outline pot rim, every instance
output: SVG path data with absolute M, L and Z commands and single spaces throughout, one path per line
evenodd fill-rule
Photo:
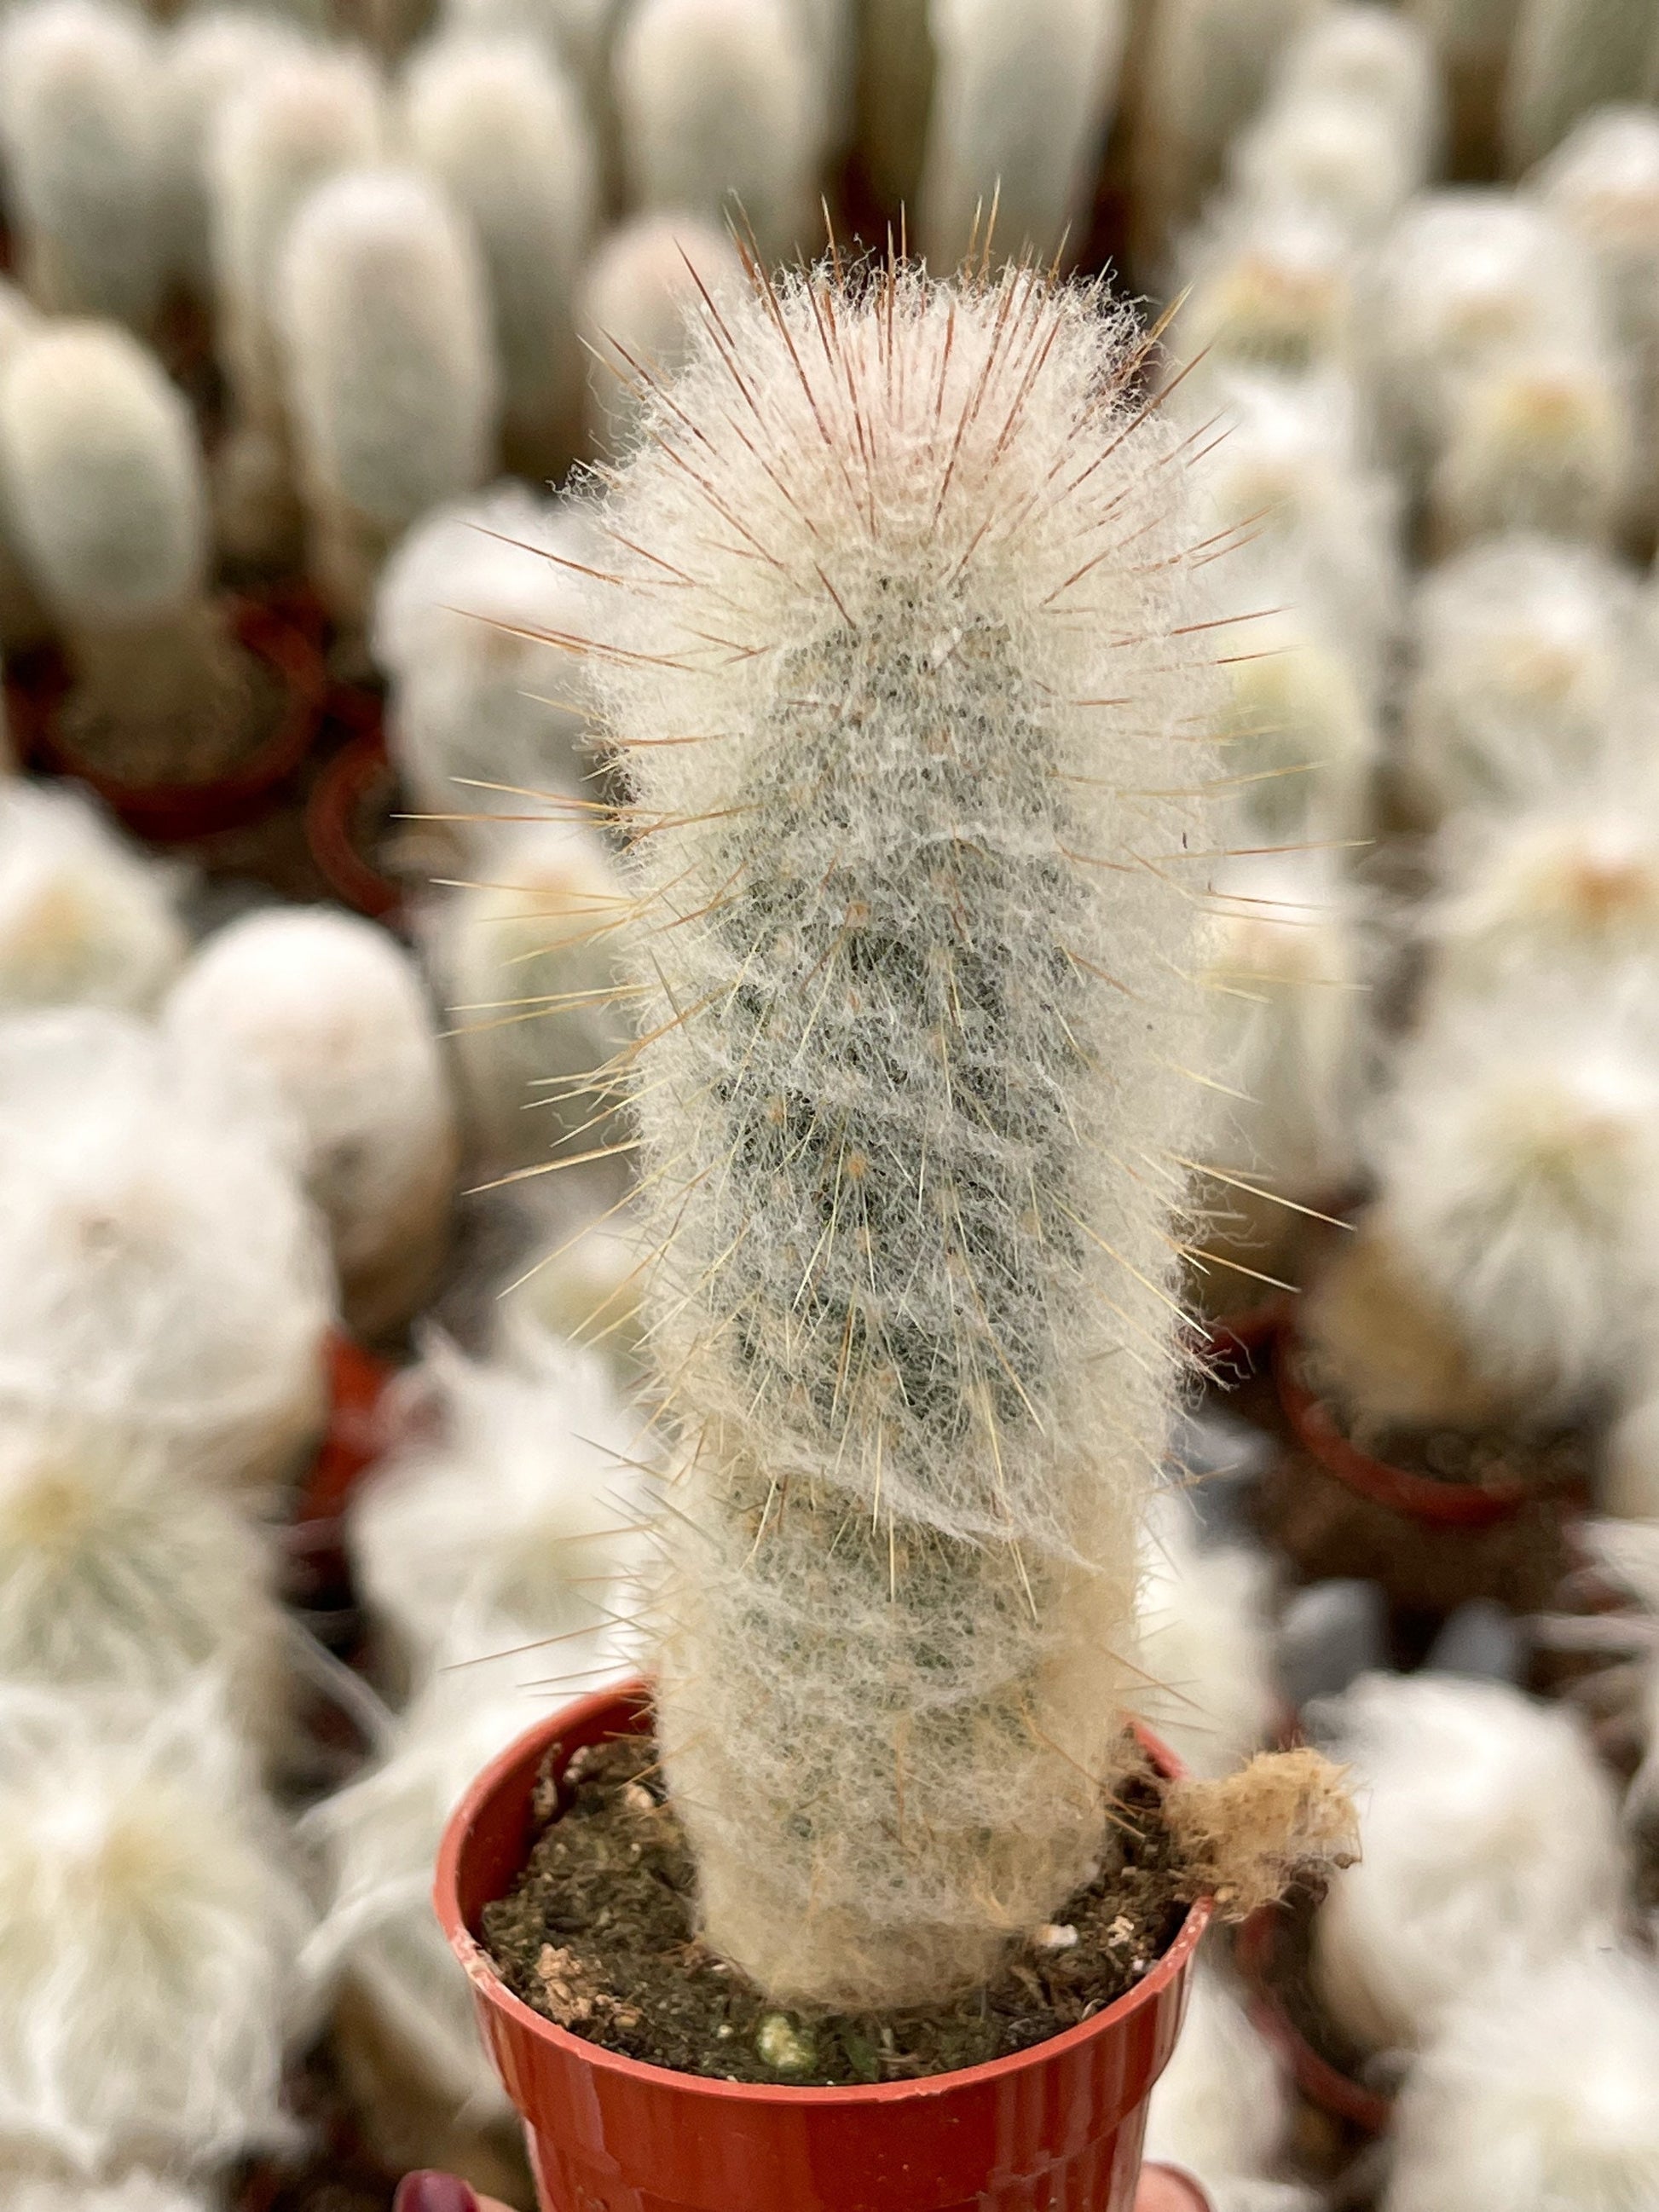
M 1110 2030 L 1185 1972 L 1213 1913 L 1213 1900 L 1201 1897 L 1188 1905 L 1182 1924 L 1160 1957 L 1129 1990 L 1087 2020 L 1024 2050 L 969 2068 L 905 2081 L 823 2087 L 725 2081 L 630 2058 L 570 2033 L 522 2002 L 501 1978 L 485 1948 L 465 1925 L 458 1904 L 460 1858 L 480 1812 L 534 1748 L 538 1759 L 557 1738 L 611 1706 L 649 1702 L 649 1684 L 635 1676 L 567 1704 L 514 1739 L 479 1774 L 450 1816 L 441 1844 L 433 1895 L 438 1919 L 473 1989 L 500 2010 L 509 2025 L 596 2069 L 647 2086 L 718 2101 L 757 2101 L 773 2106 L 818 2108 L 900 2103 L 974 2087 L 1047 2063 Z M 1179 1778 L 1181 1765 L 1152 1733 L 1135 1723 L 1135 1735 L 1168 1778 Z
M 305 803 L 304 826 L 307 846 L 316 864 L 337 896 L 368 918 L 392 922 L 399 916 L 404 899 L 403 886 L 383 872 L 359 850 L 351 836 L 351 818 L 356 805 L 381 773 L 390 773 L 391 763 L 378 708 L 370 712 L 336 694 L 330 698 L 326 712 L 352 731 L 343 744 L 321 766 Z

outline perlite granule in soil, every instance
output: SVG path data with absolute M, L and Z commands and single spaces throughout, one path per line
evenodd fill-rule
M 1130 1990 L 1172 1941 L 1185 1911 L 1174 1844 L 1159 1814 L 1159 1788 L 1144 1764 L 1128 1772 L 1107 1814 L 1099 1875 L 1056 1917 L 1016 1947 L 994 1982 L 937 2007 L 872 2014 L 782 2012 L 738 1970 L 701 1945 L 694 1936 L 692 1860 L 673 1811 L 663 1799 L 655 1744 L 639 1735 L 575 1754 L 558 1792 L 557 1817 L 544 1828 L 512 1895 L 484 1910 L 485 1938 L 500 1972 L 515 1995 L 562 2027 L 613 2052 L 683 2072 L 741 2081 L 837 2087 L 925 2076 L 985 2063 L 1038 2044 L 1088 2019 Z

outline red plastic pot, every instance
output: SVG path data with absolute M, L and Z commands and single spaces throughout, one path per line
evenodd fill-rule
M 532 1802 L 544 1758 L 557 1746 L 556 1772 L 579 1747 L 647 1730 L 648 1692 L 637 1682 L 593 1694 L 541 1722 L 488 1766 L 453 1814 L 441 1846 L 434 1897 L 440 1920 L 469 1978 L 486 2047 L 522 2119 L 543 2212 L 1133 2212 L 1149 2094 L 1170 2056 L 1184 2012 L 1188 1973 L 1211 1911 L 1206 1901 L 1192 1906 L 1170 1948 L 1133 1990 L 1092 2019 L 1030 2050 L 978 2067 L 929 2079 L 857 2087 L 802 2088 L 731 2083 L 681 2074 L 611 2054 L 552 2025 L 508 1991 L 477 1938 L 484 1905 L 505 1895 L 526 1862 L 535 1829 Z M 1163 1772 L 1180 1771 L 1174 1759 L 1151 1738 L 1143 1738 Z
M 39 663 L 32 679 L 13 690 L 21 751 L 25 757 L 88 786 L 135 832 L 155 842 L 175 842 L 249 825 L 268 814 L 313 746 L 326 690 L 323 665 L 313 644 L 271 606 L 248 599 L 231 603 L 232 629 L 239 642 L 274 672 L 284 689 L 284 708 L 275 729 L 257 752 L 238 769 L 210 781 L 178 784 L 132 784 L 111 776 L 82 757 L 63 737 L 59 708 L 69 683 L 61 662 Z
M 1285 2065 L 1300 2092 L 1316 2106 L 1372 2140 L 1386 2132 L 1393 2115 L 1393 2101 L 1356 2081 L 1325 2059 L 1302 2034 L 1278 1993 L 1274 1978 L 1279 1916 L 1277 1909 L 1270 1906 L 1253 1914 L 1239 1931 L 1235 1955 L 1249 1989 L 1249 2013 L 1258 2032 Z
M 1298 1339 L 1293 1328 L 1280 1333 L 1274 1345 L 1274 1376 L 1280 1407 L 1298 1443 L 1322 1468 L 1357 1494 L 1402 1516 L 1436 1528 L 1471 1531 L 1486 1529 L 1516 1516 L 1532 1492 L 1520 1481 L 1482 1486 L 1441 1481 L 1377 1461 L 1358 1448 L 1344 1435 L 1330 1407 L 1306 1388 L 1297 1373 Z
M 392 1364 L 342 1332 L 332 1333 L 326 1349 L 330 1402 L 327 1428 L 301 1490 L 286 1538 L 291 1598 L 312 1608 L 349 1602 L 348 1577 L 343 1540 L 343 1514 L 357 1481 L 386 1448 L 381 1401 L 396 1370 Z
M 355 732 L 319 772 L 313 786 L 306 809 L 306 834 L 314 863 L 337 895 L 355 909 L 376 920 L 395 916 L 402 904 L 403 890 L 362 849 L 359 826 L 363 811 L 383 792 L 388 811 L 392 801 L 395 784 L 384 738 L 379 702 L 368 693 L 356 693 L 331 701 L 331 718 L 344 721 Z
M 1143 2167 L 1134 2203 L 1134 2212 L 1214 2212 L 1211 2199 L 1191 2174 L 1164 2164 L 1149 2164 Z M 507 2212 L 496 2200 L 477 2197 L 457 2177 L 428 2172 L 404 2177 L 394 2200 L 393 2212 L 425 2212 L 434 2201 L 430 2184 L 441 2184 L 445 2212 L 457 2211 L 471 2199 L 469 2212 Z M 252 2212 L 246 2206 L 238 2212 Z

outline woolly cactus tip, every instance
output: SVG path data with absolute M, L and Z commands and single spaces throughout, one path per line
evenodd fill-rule
M 1196 239 L 1188 255 L 1188 297 L 1170 332 L 1173 355 L 1195 385 L 1187 404 L 1203 407 L 1210 378 L 1229 368 L 1243 368 L 1295 375 L 1345 367 L 1353 349 L 1355 264 L 1349 241 L 1328 215 L 1313 207 L 1274 203 L 1264 207 L 1231 210 L 1216 229 Z
M 1577 348 L 1507 359 L 1469 377 L 1452 396 L 1429 491 L 1431 536 L 1442 554 L 1474 541 L 1508 532 L 1528 532 L 1567 542 L 1581 541 L 1613 547 L 1626 508 L 1636 444 L 1624 381 L 1610 357 Z
M 662 1254 L 648 1301 L 650 1339 L 680 1451 L 659 1716 L 668 1771 L 698 1858 L 708 1936 L 782 2002 L 891 2003 L 973 1981 L 1013 1931 L 1051 1919 L 1098 1851 L 1101 1796 L 1117 1765 L 1138 1520 L 1168 1413 L 1179 1154 L 1196 1140 L 1200 909 L 1176 872 L 1218 842 L 1218 754 L 1204 733 L 1209 647 L 1187 642 L 1196 525 L 1175 433 L 1134 390 L 1145 341 L 1097 289 L 1054 289 L 1028 269 L 959 289 L 894 268 L 845 280 L 819 269 L 720 306 L 618 478 L 593 671 L 608 735 L 634 780 L 632 866 L 646 896 L 634 957 L 644 1191 Z
M 82 1003 L 142 1012 L 153 1006 L 185 959 L 189 945 L 177 911 L 178 886 L 170 871 L 125 845 L 78 792 L 13 780 L 0 785 L 0 1003 L 10 1012 L 54 1004 Z
M 589 369 L 588 427 L 592 443 L 620 450 L 635 435 L 646 380 L 670 374 L 682 365 L 691 341 L 687 322 L 699 313 L 705 295 L 718 298 L 741 287 L 743 274 L 740 257 L 726 235 L 694 216 L 666 214 L 638 217 L 617 228 L 602 242 L 585 271 L 577 307 L 578 326 L 593 358 Z

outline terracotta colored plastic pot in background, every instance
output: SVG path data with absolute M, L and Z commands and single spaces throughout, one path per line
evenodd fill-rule
M 284 704 L 275 728 L 258 750 L 237 769 L 211 781 L 177 784 L 132 784 L 112 776 L 79 756 L 64 737 L 59 710 L 69 684 L 61 663 L 40 661 L 35 678 L 11 690 L 21 757 L 88 786 L 132 831 L 155 842 L 175 842 L 249 825 L 267 816 L 310 750 L 317 732 L 326 687 L 322 662 L 313 643 L 276 610 L 258 600 L 242 599 L 230 603 L 233 632 L 240 644 L 273 672 L 283 689 Z
M 286 1533 L 290 1598 L 311 1610 L 336 1608 L 351 1601 L 342 1531 L 343 1512 L 354 1486 L 386 1446 L 380 1400 L 396 1370 L 392 1364 L 342 1331 L 335 1331 L 327 1345 L 330 1406 L 328 1424 Z
M 1188 1970 L 1211 1911 L 1206 1901 L 1193 1905 L 1168 1950 L 1133 1990 L 1089 2021 L 1024 2052 L 951 2075 L 863 2087 L 805 2088 L 733 2083 L 678 2073 L 610 2053 L 551 2024 L 509 1992 L 478 1940 L 484 1905 L 505 1895 L 527 1861 L 536 1828 L 532 1803 L 544 1759 L 556 1747 L 556 1773 L 578 1748 L 648 1729 L 648 1692 L 636 1682 L 591 1695 L 540 1722 L 489 1765 L 451 1818 L 440 1852 L 434 1901 L 447 1934 L 469 1978 L 485 2045 L 521 2118 L 544 2212 L 1133 2212 L 1149 2094 L 1172 2051 L 1184 2011 Z M 1142 1737 L 1163 1772 L 1176 1774 L 1179 1764 L 1151 1737 Z
M 401 886 L 376 866 L 360 842 L 359 817 L 365 805 L 375 800 L 382 788 L 390 804 L 394 786 L 377 700 L 368 692 L 336 693 L 330 702 L 329 716 L 349 727 L 354 733 L 319 772 L 309 794 L 306 812 L 306 836 L 315 864 L 337 896 L 357 911 L 375 919 L 394 919 L 404 901 Z
M 1249 2010 L 1253 2024 L 1287 2069 L 1299 2091 L 1316 2107 L 1370 2140 L 1383 2134 L 1390 2124 L 1392 2100 L 1364 2087 L 1323 2058 L 1300 2032 L 1278 1991 L 1274 1979 L 1280 1916 L 1278 1908 L 1267 1907 L 1252 1915 L 1239 1932 L 1234 1954 L 1249 1989 Z
M 407 2176 L 399 2185 L 392 2212 L 438 2212 L 441 2203 L 443 2212 L 510 2212 L 499 2200 L 477 2197 L 454 2176 L 428 2172 Z M 1134 2203 L 1134 2212 L 1214 2212 L 1210 2198 L 1193 2177 L 1171 2166 L 1159 2164 L 1144 2166 Z
M 1200 1360 L 1223 1382 L 1244 1379 L 1265 1362 L 1288 1321 L 1290 1301 L 1284 1294 L 1277 1294 L 1226 1318 L 1212 1320 L 1194 1325 L 1193 1348 Z

